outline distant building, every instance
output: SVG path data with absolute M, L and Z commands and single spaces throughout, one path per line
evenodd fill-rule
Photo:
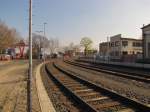
M 110 41 L 108 42 L 100 43 L 100 54 L 103 55 L 109 54 L 109 59 L 111 60 L 115 60 L 130 61 L 134 61 L 137 56 L 137 54 L 142 54 L 142 41 L 141 39 L 127 38 L 123 38 L 121 34 L 120 34 L 110 37 Z
M 108 51 L 110 47 L 110 42 L 103 42 L 99 44 L 99 54 L 102 56 L 108 56 L 109 51 Z
M 142 29 L 143 43 L 143 59 L 150 59 L 150 24 L 145 26 L 144 26 L 140 29 Z

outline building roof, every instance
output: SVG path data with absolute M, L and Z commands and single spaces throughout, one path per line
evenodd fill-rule
M 116 37 L 121 37 L 123 35 L 121 34 L 117 34 L 112 36 L 109 38 Z
M 100 45 L 108 45 L 106 44 L 110 43 L 110 41 L 108 42 L 102 42 L 98 44 Z
M 142 41 L 142 39 L 129 38 L 120 38 L 123 40 L 133 40 L 138 41 Z
M 145 25 L 140 29 L 143 29 L 149 27 L 150 27 L 150 24 L 146 25 Z

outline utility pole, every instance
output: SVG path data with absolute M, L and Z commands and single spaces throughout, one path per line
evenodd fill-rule
M 109 37 L 107 37 L 107 60 L 109 64 L 109 49 L 110 51 L 109 42 Z
M 42 23 L 44 24 L 44 36 L 46 36 L 45 31 L 45 27 L 47 23 L 46 22 Z
M 44 37 L 46 37 L 45 28 L 45 27 L 47 23 L 46 22 L 42 23 L 44 24 Z M 45 61 L 45 48 L 43 46 L 43 51 L 44 63 Z
M 32 112 L 32 97 L 31 93 L 32 83 L 32 0 L 29 0 L 29 70 L 28 74 L 29 72 L 28 76 L 27 89 L 27 97 L 28 105 L 27 110 L 28 112 Z

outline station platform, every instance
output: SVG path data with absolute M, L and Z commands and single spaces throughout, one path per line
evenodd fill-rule
M 36 70 L 36 82 L 37 92 L 40 105 L 41 111 L 42 112 L 56 112 L 56 111 L 51 101 L 50 100 L 50 99 L 47 93 L 41 78 L 41 76 L 40 71 L 41 67 L 45 64 L 43 63 L 39 65 Z

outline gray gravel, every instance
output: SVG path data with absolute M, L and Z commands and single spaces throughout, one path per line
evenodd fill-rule
M 77 67 L 70 65 L 69 65 L 65 63 L 65 64 L 61 62 L 59 62 L 59 66 L 60 66 L 68 70 L 70 70 L 70 72 L 76 73 L 78 75 L 82 77 L 92 81 L 106 88 L 110 89 L 119 93 L 128 97 L 139 101 L 146 104 L 150 104 L 150 85 L 148 85 L 144 83 L 139 83 L 139 82 L 128 79 L 123 78 L 116 76 L 109 75 L 105 73 L 95 72 L 97 71 L 88 70 L 83 68 Z

